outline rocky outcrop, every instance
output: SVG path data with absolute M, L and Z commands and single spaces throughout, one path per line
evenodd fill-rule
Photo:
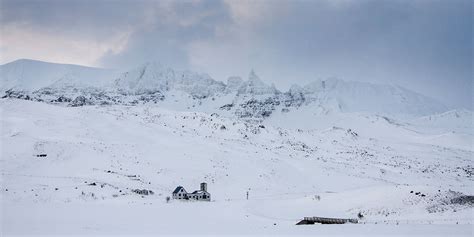
M 86 105 L 87 103 L 87 99 L 83 96 L 79 96 L 75 98 L 70 105 L 73 107 L 82 106 Z

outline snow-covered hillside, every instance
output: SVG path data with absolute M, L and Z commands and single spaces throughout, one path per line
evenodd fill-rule
M 362 222 L 370 225 L 381 234 L 388 230 L 377 225 L 399 224 L 402 231 L 409 227 L 409 232 L 417 229 L 434 234 L 451 232 L 468 235 L 472 224 L 472 205 L 453 201 L 472 194 L 473 176 L 472 157 L 474 153 L 473 148 L 458 148 L 455 143 L 447 141 L 441 145 L 430 143 L 430 134 L 420 135 L 423 131 L 413 132 L 397 126 L 365 124 L 366 128 L 376 129 L 379 134 L 392 133 L 392 138 L 368 133 L 343 122 L 335 122 L 338 126 L 307 130 L 281 128 L 197 112 L 179 112 L 163 109 L 153 105 L 135 106 L 87 106 L 71 108 L 24 100 L 4 99 L 0 101 L 2 112 L 2 156 L 1 160 L 3 217 L 4 232 L 14 234 L 75 233 L 84 234 L 105 233 L 140 234 L 146 233 L 187 234 L 199 233 L 216 234 L 263 234 L 267 233 L 312 234 L 335 230 L 294 226 L 295 222 L 304 216 L 355 217 L 360 211 L 365 217 Z M 213 198 L 211 203 L 165 201 L 175 187 L 181 184 L 193 191 L 201 181 L 207 182 Z M 134 189 L 152 190 L 155 194 L 146 196 L 134 193 Z M 124 229 L 121 221 L 132 222 L 139 230 Z M 192 214 L 184 229 L 181 219 Z M 453 224 L 452 228 L 439 232 L 446 224 Z M 123 214 L 116 213 L 117 209 L 125 210 Z
M 474 134 L 474 130 L 472 129 L 474 126 L 473 112 L 465 109 L 458 109 L 442 113 L 425 116 L 415 119 L 411 121 L 414 127 L 423 127 L 430 128 L 438 132 L 441 128 L 449 129 L 449 132 L 458 133 L 470 134 Z
M 0 89 L 3 93 L 9 89 L 32 92 L 47 87 L 55 87 L 72 86 L 76 87 L 97 86 L 103 86 L 112 78 L 116 75 L 115 71 L 111 70 L 87 67 L 75 65 L 50 63 L 40 61 L 25 59 L 21 59 L 0 66 L 0 70 L 1 80 Z
M 396 86 L 377 85 L 333 79 L 315 82 L 305 86 L 294 85 L 287 93 L 265 83 L 252 71 L 247 80 L 232 76 L 225 84 L 206 75 L 187 71 L 177 71 L 151 62 L 125 73 L 23 60 L 0 66 L 3 97 L 0 101 L 1 145 L 0 169 L 1 177 L 1 233 L 34 235 L 65 234 L 91 235 L 118 234 L 134 235 L 153 234 L 247 234 L 326 235 L 350 233 L 357 235 L 397 233 L 401 235 L 472 235 L 474 196 L 473 134 L 472 111 L 463 110 L 446 111 L 445 107 L 422 95 Z M 197 190 L 203 181 L 208 183 L 208 190 L 212 196 L 212 202 L 165 200 L 177 186 L 182 185 L 189 191 Z M 306 216 L 355 218 L 359 214 L 364 216 L 358 225 L 316 226 L 295 226 L 296 222 Z M 137 190 L 147 190 L 149 195 L 137 194 Z

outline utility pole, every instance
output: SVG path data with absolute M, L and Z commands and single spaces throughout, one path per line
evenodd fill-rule
M 246 198 L 248 201 L 249 195 L 249 191 L 247 191 L 246 194 Z

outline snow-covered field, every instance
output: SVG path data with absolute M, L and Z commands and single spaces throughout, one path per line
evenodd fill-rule
M 464 195 L 474 195 L 474 183 L 472 111 L 454 112 L 400 121 L 361 112 L 333 113 L 317 116 L 305 110 L 274 114 L 260 124 L 213 114 L 170 110 L 154 105 L 125 106 L 119 105 L 68 107 L 24 100 L 2 99 L 0 103 L 1 115 L 1 156 L 0 161 L 1 183 L 1 234 L 6 235 L 104 235 L 108 234 L 139 235 L 175 234 L 196 235 L 263 235 L 267 234 L 296 235 L 377 235 L 472 236 L 474 220 L 472 204 L 457 204 L 452 201 Z M 166 200 L 176 186 L 182 185 L 189 191 L 196 190 L 203 181 L 207 182 L 212 202 Z M 359 224 L 296 226 L 296 222 L 306 216 L 356 218 L 359 213 L 364 215 Z M 153 190 L 153 195 L 137 195 L 132 189 Z

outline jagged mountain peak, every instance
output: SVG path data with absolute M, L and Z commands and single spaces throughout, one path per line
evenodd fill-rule
M 271 87 L 275 89 L 276 89 L 274 85 L 269 85 L 262 81 L 255 71 L 256 70 L 252 69 L 249 74 L 247 84 L 251 87 L 262 87 L 260 88 L 267 87 Z
M 199 98 L 207 97 L 223 91 L 225 87 L 224 83 L 216 81 L 207 74 L 201 74 L 186 70 L 184 71 L 178 71 L 158 63 L 151 62 L 145 64 L 130 71 L 123 73 L 114 83 L 115 87 L 121 90 L 133 92 L 138 94 L 153 91 L 157 91 L 164 92 L 172 90 L 181 90 Z
M 124 73 L 120 77 L 116 79 L 114 83 L 117 88 L 124 90 L 132 91 L 155 90 L 167 90 L 166 86 L 171 79 L 175 77 L 175 73 L 171 68 L 166 68 L 162 65 L 158 63 L 152 62 L 148 62 L 138 67 Z
M 271 95 L 279 93 L 279 91 L 272 84 L 271 86 L 263 82 L 257 75 L 253 69 L 252 69 L 249 74 L 248 80 L 244 82 L 240 88 L 238 90 L 238 94 L 243 95 Z
M 14 62 L 0 66 L 2 96 L 14 98 L 35 98 L 39 101 L 51 102 L 56 101 L 68 101 L 63 97 L 67 97 L 71 100 L 80 95 L 90 99 L 90 104 L 131 103 L 146 103 L 152 100 L 142 100 L 141 95 L 148 97 L 152 95 L 160 100 L 184 101 L 192 97 L 185 107 L 198 109 L 205 101 L 192 101 L 198 99 L 204 99 L 212 96 L 212 105 L 208 106 L 207 111 L 223 107 L 232 112 L 238 110 L 242 113 L 250 116 L 257 114 L 268 116 L 275 110 L 288 111 L 293 107 L 313 107 L 320 111 L 355 112 L 365 112 L 392 115 L 402 114 L 415 115 L 426 115 L 447 111 L 446 107 L 434 100 L 410 90 L 397 86 L 372 84 L 364 82 L 352 82 L 334 78 L 314 81 L 302 87 L 294 85 L 286 92 L 282 93 L 273 86 L 262 81 L 254 70 L 250 71 L 247 81 L 239 77 L 230 77 L 226 83 L 214 80 L 209 75 L 190 71 L 179 71 L 155 62 L 148 62 L 126 72 L 120 74 L 103 69 L 84 67 L 80 66 L 39 62 L 32 60 L 19 60 Z M 258 107 L 265 107 L 264 112 Z M 99 96 L 101 101 L 95 101 Z M 131 95 L 137 98 L 126 97 Z M 154 99 L 155 104 L 160 102 Z
M 248 80 L 256 83 L 260 83 L 261 81 L 259 77 L 257 75 L 254 69 L 250 69 L 252 70 L 249 73 Z

